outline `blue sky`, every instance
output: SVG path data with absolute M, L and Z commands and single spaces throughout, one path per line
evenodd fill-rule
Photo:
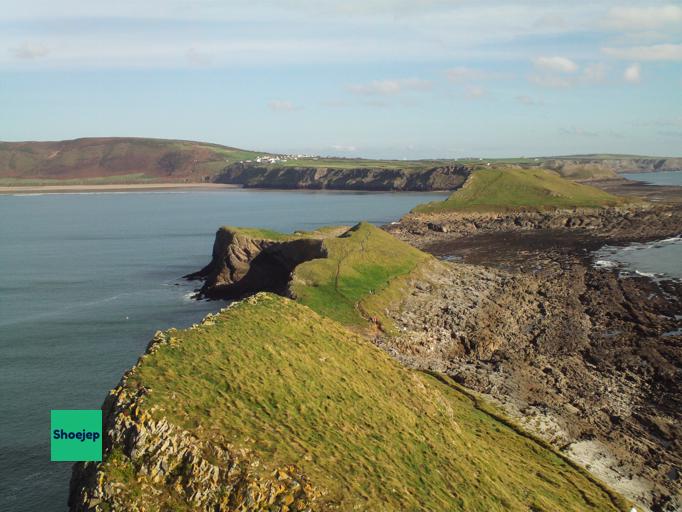
M 430 0 L 277 0 L 263 1 L 187 0 L 105 1 L 59 0 L 5 0 L 0 15 L 0 140 L 52 140 L 90 136 L 142 136 L 199 140 L 270 151 L 400 158 L 543 155 L 606 152 L 682 156 L 682 2 L 594 0 L 590 2 Z

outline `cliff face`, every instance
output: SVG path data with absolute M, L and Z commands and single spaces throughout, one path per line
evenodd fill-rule
M 468 169 L 463 166 L 445 166 L 416 171 L 403 169 L 361 168 L 272 167 L 243 163 L 237 163 L 229 166 L 216 178 L 216 182 L 259 188 L 312 189 L 395 191 L 421 191 L 454 190 L 462 185 L 468 175 Z
M 200 279 L 204 281 L 200 294 L 210 298 L 236 298 L 259 291 L 285 292 L 293 270 L 304 261 L 325 257 L 326 253 L 321 240 L 305 238 L 281 241 L 255 238 L 234 229 L 222 228 L 217 231 L 214 243 L 211 262 L 201 270 L 185 277 L 189 279 Z

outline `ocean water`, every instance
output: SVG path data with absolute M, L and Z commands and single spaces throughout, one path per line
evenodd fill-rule
M 661 185 L 673 185 L 682 186 L 682 171 L 665 171 L 667 172 L 644 173 L 632 173 L 622 174 L 622 176 L 628 179 L 645 182 L 650 184 Z
M 442 194 L 416 193 L 378 193 L 232 190 L 214 191 L 103 193 L 0 196 L 0 511 L 66 511 L 71 463 L 51 463 L 49 449 L 50 409 L 98 409 L 109 390 L 117 384 L 124 371 L 135 363 L 156 330 L 188 326 L 224 305 L 219 302 L 198 302 L 188 298 L 198 283 L 187 283 L 180 276 L 198 269 L 209 261 L 215 229 L 224 224 L 263 227 L 284 231 L 314 228 L 331 224 L 353 224 L 363 219 L 380 225 L 395 220 L 417 204 L 446 197 Z
M 682 226 L 680 226 L 679 236 L 650 243 L 634 243 L 624 247 L 618 247 L 606 246 L 595 253 L 595 261 L 598 266 L 608 267 L 621 266 L 628 272 L 637 275 L 661 278 L 669 277 L 682 279 Z M 656 185 L 673 185 L 682 186 L 682 172 L 674 171 L 673 172 L 635 173 L 622 174 L 626 178 Z
M 619 267 L 629 274 L 657 278 L 667 278 L 682 279 L 682 237 L 675 237 L 667 239 L 648 243 L 633 243 L 624 247 L 606 246 L 595 252 L 595 265 L 602 267 Z

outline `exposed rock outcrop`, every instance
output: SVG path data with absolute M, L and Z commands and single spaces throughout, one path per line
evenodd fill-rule
M 363 190 L 386 191 L 422 191 L 455 190 L 463 184 L 470 171 L 464 166 L 450 165 L 421 170 L 373 168 L 364 167 L 349 168 L 283 167 L 272 167 L 246 163 L 237 163 L 229 166 L 214 180 L 220 183 L 235 184 L 257 188 L 309 189 Z
M 205 280 L 200 292 L 204 297 L 230 299 L 261 291 L 270 291 L 280 293 L 285 293 L 293 270 L 302 262 L 325 257 L 326 253 L 321 239 L 304 238 L 281 241 L 255 238 L 236 229 L 224 227 L 217 231 L 214 243 L 211 262 L 201 270 L 185 277 L 189 279 L 198 279 Z
M 409 366 L 446 372 L 465 385 L 489 395 L 525 426 L 553 444 L 621 492 L 657 511 L 677 511 L 682 504 L 679 469 L 682 465 L 682 399 L 678 384 L 682 374 L 682 343 L 678 333 L 682 320 L 682 284 L 671 280 L 655 281 L 640 277 L 620 277 L 617 269 L 593 268 L 588 252 L 606 241 L 590 231 L 551 230 L 490 231 L 468 237 L 454 233 L 433 232 L 434 237 L 403 233 L 410 241 L 439 256 L 462 258 L 469 264 L 446 265 L 413 279 L 403 305 L 391 314 L 402 335 L 384 338 L 378 343 Z M 631 231 L 630 236 L 656 235 L 655 225 Z M 664 222 L 659 237 L 680 232 L 680 225 L 669 227 Z M 629 237 L 622 229 L 620 241 Z
M 543 230 L 560 230 L 578 233 L 587 233 L 605 238 L 663 238 L 676 235 L 682 232 L 682 208 L 676 205 L 657 205 L 647 203 L 637 206 L 633 205 L 625 207 L 560 209 L 541 211 L 489 212 L 454 212 L 405 215 L 401 221 L 385 228 L 399 237 L 421 245 L 431 240 L 447 239 L 485 233 Z

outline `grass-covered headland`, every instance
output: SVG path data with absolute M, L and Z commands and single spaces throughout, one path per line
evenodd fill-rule
M 482 409 L 450 380 L 407 370 L 358 334 L 294 301 L 271 294 L 261 294 L 234 305 L 196 328 L 168 332 L 168 342 L 161 344 L 129 374 L 124 384 L 128 393 L 147 392 L 136 404 L 135 415 L 166 421 L 194 436 L 197 444 L 230 447 L 246 467 L 242 481 L 229 487 L 219 479 L 214 483 L 215 496 L 228 498 L 252 481 L 273 479 L 283 467 L 294 466 L 310 486 L 305 499 L 274 496 L 272 508 L 226 507 L 222 510 L 302 510 L 547 511 L 624 510 L 625 503 L 558 455 Z M 132 457 L 123 447 L 110 452 L 101 468 L 102 487 L 124 488 L 130 510 L 144 505 L 147 510 L 193 510 L 192 498 L 185 489 L 188 469 L 180 462 L 168 464 L 159 480 L 139 471 L 146 466 L 145 457 L 159 457 L 153 450 Z
M 158 333 L 148 352 L 114 390 L 105 405 L 107 447 L 103 463 L 76 467 L 71 510 L 99 510 L 444 511 L 626 511 L 625 501 L 541 442 L 529 436 L 446 377 L 406 369 L 367 339 L 367 325 L 378 325 L 390 334 L 390 326 L 383 325 L 382 312 L 405 292 L 405 277 L 434 262 L 432 258 L 371 225 L 361 224 L 338 236 L 323 237 L 326 255 L 300 264 L 291 275 L 291 299 L 263 292 L 236 303 L 193 328 Z M 241 235 L 285 241 L 312 234 L 287 235 L 261 230 L 240 230 Z
M 429 213 L 455 211 L 470 212 L 525 210 L 538 210 L 558 208 L 596 208 L 624 204 L 624 199 L 610 194 L 590 185 L 579 183 L 563 178 L 556 172 L 538 168 L 524 169 L 509 167 L 475 169 L 462 187 L 454 192 L 444 201 L 433 202 L 416 207 L 413 211 L 417 213 Z

